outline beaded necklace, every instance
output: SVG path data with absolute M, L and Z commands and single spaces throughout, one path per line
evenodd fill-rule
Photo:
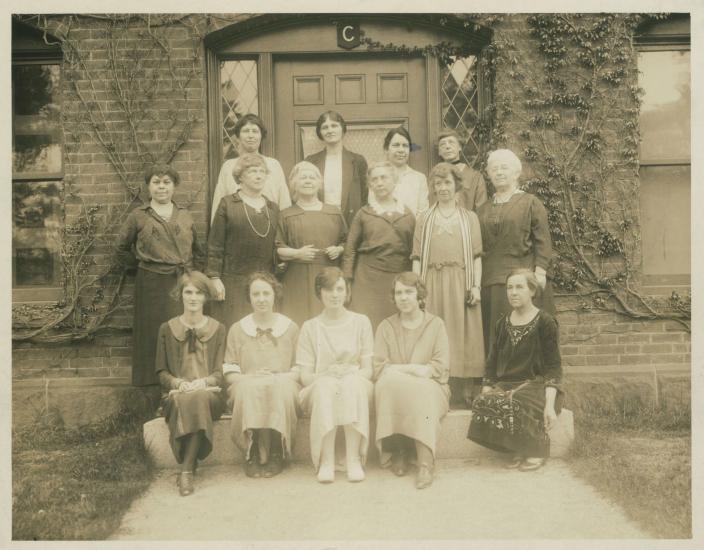
M 270 232 L 271 226 L 271 221 L 268 208 L 265 202 L 264 206 L 264 211 L 266 215 L 267 221 L 267 229 L 263 234 L 258 231 L 255 227 L 248 213 L 247 204 L 243 202 L 244 210 L 248 222 L 252 230 L 255 234 L 261 238 L 266 238 Z

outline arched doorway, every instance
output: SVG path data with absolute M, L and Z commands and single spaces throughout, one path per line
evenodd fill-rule
M 372 161 L 381 158 L 383 138 L 389 128 L 404 124 L 412 135 L 416 151 L 411 157 L 411 165 L 426 174 L 436 159 L 431 145 L 436 134 L 443 125 L 455 128 L 467 139 L 463 154 L 471 163 L 482 146 L 472 134 L 488 101 L 489 86 L 478 68 L 491 32 L 483 28 L 469 30 L 463 21 L 453 16 L 426 14 L 407 15 L 383 14 L 310 14 L 302 15 L 279 14 L 254 17 L 212 33 L 205 40 L 208 72 L 209 154 L 210 181 L 213 186 L 222 162 L 237 154 L 231 129 L 239 116 L 251 112 L 259 113 L 270 132 L 263 145 L 263 152 L 278 159 L 287 173 L 295 163 L 321 146 L 315 135 L 314 125 L 319 113 L 329 109 L 338 110 L 349 123 L 345 146 Z M 372 51 L 364 43 L 349 49 L 340 45 L 342 30 L 349 39 L 357 29 L 374 41 L 409 47 L 405 53 Z M 467 55 L 444 64 L 421 49 L 441 42 L 465 45 Z

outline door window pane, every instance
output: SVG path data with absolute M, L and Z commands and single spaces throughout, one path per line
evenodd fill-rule
M 644 92 L 640 118 L 640 127 L 642 139 L 640 157 L 642 163 L 659 163 L 676 160 L 681 161 L 690 159 L 690 121 L 691 101 L 690 78 L 690 52 L 683 50 L 673 51 L 643 51 L 639 53 L 639 83 Z
M 13 105 L 13 177 L 60 176 L 62 169 L 62 144 L 60 125 L 59 76 L 60 68 L 58 64 L 29 64 L 12 66 Z
M 62 184 L 57 182 L 14 182 L 13 187 L 13 264 L 14 286 L 30 286 L 35 285 L 54 286 L 59 283 L 60 271 L 58 258 L 60 233 L 64 216 L 62 189 Z
M 472 166 L 480 150 L 474 131 L 479 121 L 479 103 L 477 65 L 477 58 L 473 56 L 452 58 L 451 64 L 442 65 L 441 70 L 442 110 L 442 123 L 443 127 L 454 129 L 463 139 L 464 145 L 460 155 L 462 160 Z
M 239 118 L 248 113 L 258 114 L 258 92 L 257 63 L 253 60 L 230 60 L 220 62 L 220 79 L 223 147 L 223 160 L 237 157 L 237 139 L 234 133 L 234 127 Z

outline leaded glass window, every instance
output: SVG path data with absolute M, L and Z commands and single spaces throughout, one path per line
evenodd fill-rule
M 470 165 L 474 165 L 480 151 L 480 145 L 477 140 L 476 131 L 479 120 L 479 108 L 478 61 L 476 56 L 452 57 L 451 62 L 442 66 L 441 71 L 442 126 L 456 130 L 464 142 L 460 156 L 463 161 Z
M 237 157 L 237 139 L 234 133 L 234 127 L 239 118 L 248 113 L 259 114 L 258 97 L 258 87 L 257 64 L 256 60 L 227 60 L 220 62 L 220 79 L 222 124 L 223 160 Z

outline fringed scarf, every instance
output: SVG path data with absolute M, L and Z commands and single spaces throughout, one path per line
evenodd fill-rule
M 474 279 L 474 273 L 472 249 L 472 238 L 470 230 L 470 219 L 469 214 L 464 208 L 458 207 L 458 211 L 461 239 L 462 237 L 463 254 L 465 266 L 465 290 L 469 291 L 473 285 Z M 426 281 L 430 252 L 430 245 L 436 219 L 438 215 L 438 202 L 428 210 L 421 233 L 420 259 L 421 267 L 421 278 Z

